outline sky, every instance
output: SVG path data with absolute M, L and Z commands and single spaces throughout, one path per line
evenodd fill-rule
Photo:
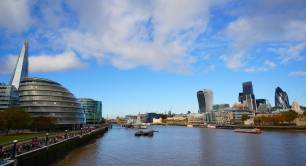
M 58 82 L 68 89 L 77 97 L 85 97 L 103 101 L 103 117 L 110 117 L 121 116 L 143 112 L 166 112 L 170 110 L 175 113 L 198 112 L 198 106 L 196 92 L 201 89 L 212 89 L 214 104 L 220 104 L 225 103 L 232 104 L 237 101 L 238 94 L 242 89 L 242 82 L 249 81 L 253 82 L 255 97 L 268 99 L 273 106 L 275 89 L 278 85 L 288 93 L 290 102 L 297 101 L 302 105 L 306 105 L 306 2 L 302 0 L 217 0 L 130 0 L 93 0 L 89 1 L 77 0 L 52 0 L 47 1 L 29 0 L 0 0 L 0 82 L 8 83 L 23 41 L 29 40 L 29 60 L 30 76 L 50 79 Z

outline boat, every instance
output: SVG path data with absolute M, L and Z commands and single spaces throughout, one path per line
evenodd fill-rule
M 256 128 L 253 129 L 235 129 L 234 132 L 241 133 L 258 134 L 261 134 L 262 132 L 260 129 Z
M 139 123 L 137 124 L 133 124 L 132 127 L 138 129 L 147 129 L 148 126 L 144 123 Z
M 187 127 L 192 128 L 193 128 L 193 125 L 189 124 L 188 123 Z
M 207 128 L 210 128 L 215 129 L 216 127 L 216 125 L 210 124 L 209 125 L 208 123 Z
M 135 136 L 139 137 L 140 136 L 149 136 L 150 137 L 154 135 L 154 131 L 152 130 L 145 131 L 141 130 L 139 132 L 138 130 L 135 134 Z

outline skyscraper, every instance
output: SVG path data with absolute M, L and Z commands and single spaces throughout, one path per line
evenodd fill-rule
M 25 79 L 23 78 L 28 77 L 28 43 L 29 42 L 25 41 L 22 48 L 17 61 L 16 65 L 14 69 L 14 71 L 11 78 L 10 85 L 15 86 L 15 87 L 17 90 L 22 79 Z
M 241 93 L 239 93 L 239 97 L 238 98 L 239 102 L 240 102 L 246 106 L 249 110 L 255 110 L 255 112 L 257 108 L 256 105 L 256 101 L 255 96 L 253 92 L 253 88 L 252 83 L 251 81 L 247 81 L 249 82 L 245 82 L 242 84 L 243 88 L 243 92 Z
M 243 92 L 245 95 L 249 95 L 253 94 L 253 89 L 252 82 L 250 81 L 246 82 L 244 82 L 243 85 Z
M 213 109 L 213 93 L 212 91 L 208 89 L 203 89 L 205 90 L 201 90 L 197 92 L 197 95 L 199 107 L 199 113 L 211 112 Z
M 290 107 L 289 101 L 287 93 L 280 88 L 281 87 L 277 87 L 275 90 L 275 107 L 283 109 L 291 108 Z

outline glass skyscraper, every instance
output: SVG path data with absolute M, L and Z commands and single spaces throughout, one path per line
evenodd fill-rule
M 245 105 L 248 109 L 252 111 L 252 110 L 256 111 L 257 110 L 256 103 L 255 94 L 254 96 L 252 82 L 250 81 L 246 82 L 245 81 L 242 85 L 243 91 L 242 93 L 239 93 L 239 97 L 238 98 L 239 102 L 240 102 Z
M 285 109 L 290 108 L 289 99 L 287 93 L 284 91 L 279 87 L 278 86 L 275 90 L 275 107 L 278 108 Z
M 213 109 L 213 95 L 212 91 L 208 89 L 203 89 L 205 90 L 201 90 L 197 92 L 197 96 L 199 107 L 199 113 L 211 112 Z
M 20 53 L 15 67 L 11 78 L 10 85 L 15 86 L 16 90 L 17 88 L 18 90 L 21 80 L 27 77 L 28 77 L 28 43 L 26 40 L 23 45 Z

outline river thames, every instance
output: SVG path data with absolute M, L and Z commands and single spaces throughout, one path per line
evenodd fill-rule
M 137 166 L 182 166 L 223 165 L 244 166 L 248 165 L 253 166 L 263 165 L 292 166 L 296 165 L 299 166 L 306 165 L 306 132 L 288 131 L 265 131 L 260 135 L 235 133 L 231 130 L 221 129 L 191 128 L 172 126 L 155 126 L 150 128 L 159 131 L 152 137 L 135 137 L 134 133 L 138 130 L 115 127 L 111 129 L 102 137 L 85 146 L 79 148 L 73 151 L 64 159 L 54 164 L 53 166 L 65 166 L 69 165 L 84 166 L 112 165 Z

